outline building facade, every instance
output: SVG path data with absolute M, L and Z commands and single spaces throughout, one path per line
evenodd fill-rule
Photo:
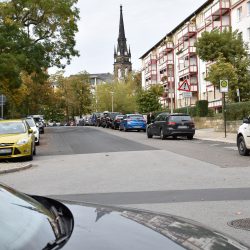
M 250 7 L 250 0 L 209 0 L 207 1 L 164 37 L 141 57 L 142 63 L 142 86 L 146 89 L 153 84 L 162 84 L 164 88 L 164 93 L 160 100 L 163 106 L 170 107 L 171 101 L 172 100 L 174 107 L 178 108 L 195 105 L 197 100 L 208 100 L 209 107 L 217 110 L 221 109 L 222 103 L 222 95 L 214 85 L 205 80 L 208 69 L 211 63 L 202 61 L 196 54 L 196 50 L 195 43 L 204 31 L 211 31 L 216 29 L 222 31 L 231 28 L 234 30 L 238 29 L 242 34 L 243 40 L 249 43 L 250 35 L 250 22 L 249 17 Z M 191 94 L 187 95 L 185 91 L 178 90 L 184 81 L 189 83 Z
M 119 33 L 117 47 L 114 48 L 114 78 L 119 80 L 123 80 L 128 74 L 128 73 L 132 71 L 131 54 L 130 48 L 127 47 L 127 40 L 125 36 L 125 31 L 123 17 L 122 6 L 120 6 L 120 16 L 119 29 Z

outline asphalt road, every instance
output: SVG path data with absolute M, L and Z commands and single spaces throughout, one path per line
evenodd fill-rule
M 169 213 L 193 219 L 235 237 L 246 243 L 250 244 L 249 232 L 230 227 L 226 224 L 232 219 L 250 218 L 250 185 L 249 181 L 250 171 L 250 157 L 240 157 L 234 144 L 227 144 L 218 142 L 195 140 L 191 141 L 183 139 L 174 140 L 170 139 L 162 141 L 158 138 L 150 139 L 146 138 L 146 134 L 142 132 L 121 132 L 108 129 L 88 127 L 56 127 L 47 129 L 41 139 L 41 144 L 37 149 L 37 155 L 33 161 L 34 167 L 28 170 L 0 176 L 0 181 L 28 193 L 46 195 L 57 198 L 113 205 L 133 207 Z

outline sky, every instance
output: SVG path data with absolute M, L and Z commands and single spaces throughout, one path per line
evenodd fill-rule
M 81 20 L 77 23 L 79 31 L 76 35 L 76 48 L 80 53 L 80 57 L 74 57 L 69 65 L 65 68 L 65 76 L 76 74 L 82 71 L 86 71 L 91 74 L 102 73 L 113 73 L 114 53 L 114 48 L 117 44 L 118 33 L 119 31 L 120 5 L 123 5 L 123 17 L 125 29 L 125 33 L 127 40 L 127 45 L 131 47 L 131 58 L 133 70 L 141 70 L 141 62 L 140 57 L 151 48 L 169 32 L 175 28 L 180 23 L 202 5 L 207 0 L 115 0 L 78 0 L 77 6 L 80 10 L 80 16 Z M 50 72 L 55 73 L 57 69 L 51 69 Z

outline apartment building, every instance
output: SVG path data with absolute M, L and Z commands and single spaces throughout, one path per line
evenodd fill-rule
M 210 108 L 217 110 L 221 109 L 222 103 L 222 96 L 218 89 L 214 87 L 211 83 L 205 80 L 208 69 L 211 63 L 202 61 L 196 54 L 195 42 L 201 35 L 205 31 L 211 31 L 215 29 L 223 30 L 231 28 L 238 29 L 242 32 L 243 40 L 249 42 L 250 34 L 249 10 L 250 0 L 208 0 L 201 6 L 170 32 L 165 36 L 141 57 L 142 63 L 142 85 L 146 90 L 150 85 L 159 83 L 164 86 L 164 93 L 160 100 L 163 106 L 170 107 L 171 99 L 177 108 L 195 105 L 197 100 L 208 100 Z M 188 95 L 183 91 L 178 90 L 184 81 L 190 85 L 191 94 Z
M 242 36 L 243 39 L 246 44 L 247 44 L 248 48 L 248 53 L 250 57 L 250 0 L 231 0 L 231 9 L 232 23 L 232 27 L 234 30 L 238 30 Z

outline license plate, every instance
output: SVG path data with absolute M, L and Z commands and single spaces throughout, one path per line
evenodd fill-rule
M 134 128 L 141 128 L 141 126 L 134 126 Z
M 178 126 L 179 129 L 187 129 L 189 127 L 185 126 Z
M 11 152 L 13 151 L 10 149 L 0 149 L 0 154 L 12 153 Z

